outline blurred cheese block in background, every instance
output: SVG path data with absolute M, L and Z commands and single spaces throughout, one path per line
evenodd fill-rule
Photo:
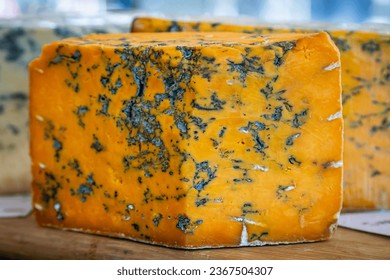
M 91 33 L 110 33 L 127 32 L 129 21 L 128 16 L 122 23 L 115 22 L 107 17 L 97 20 L 78 18 L 62 18 L 42 20 L 31 18 L 22 18 L 9 20 L 0 20 L 0 194 L 30 192 L 31 186 L 31 172 L 29 156 L 28 115 L 28 63 L 40 54 L 43 44 L 71 36 L 79 36 Z
M 174 33 L 94 35 L 58 41 L 44 47 L 42 55 L 30 64 L 31 94 L 30 114 L 33 181 L 33 199 L 37 220 L 40 225 L 126 238 L 159 245 L 186 248 L 237 246 L 259 246 L 269 244 L 308 242 L 328 239 L 334 233 L 342 199 L 342 135 L 340 67 L 339 52 L 327 34 L 291 34 L 262 36 L 239 33 L 198 33 Z
M 344 207 L 357 209 L 367 208 L 390 209 L 390 26 L 386 25 L 357 26 L 347 25 L 340 26 L 328 24 L 324 25 L 311 23 L 306 25 L 272 25 L 246 20 L 245 25 L 229 24 L 227 19 L 221 22 L 193 21 L 182 21 L 145 17 L 134 19 L 131 29 L 135 32 L 223 31 L 263 34 L 294 32 L 315 32 L 315 30 L 327 30 L 338 47 L 341 55 L 343 99 L 343 115 L 345 123 L 344 186 Z M 370 32 L 359 31 L 359 29 L 375 30 Z M 356 29 L 353 31 L 347 29 L 349 28 Z

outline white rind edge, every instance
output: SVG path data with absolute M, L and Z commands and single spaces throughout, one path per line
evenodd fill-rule
M 254 165 L 252 169 L 255 170 L 259 170 L 265 172 L 269 171 L 269 168 L 266 166 L 262 166 L 257 164 L 255 165 Z
M 286 192 L 296 189 L 295 188 L 295 186 L 288 186 L 286 187 L 281 191 Z
M 45 73 L 44 72 L 44 70 L 39 68 L 34 68 L 35 71 L 41 74 Z
M 242 225 L 242 230 L 240 242 L 240 246 L 246 246 L 250 243 L 248 241 L 248 237 L 247 228 L 245 222 L 243 222 Z
M 328 71 L 330 71 L 340 67 L 340 62 L 338 61 L 336 62 L 334 62 L 327 66 L 323 68 L 323 70 Z
M 331 121 L 337 119 L 342 118 L 342 114 L 341 111 L 339 111 L 331 115 L 327 118 L 327 121 Z
M 35 118 L 39 121 L 43 122 L 44 120 L 44 118 L 40 115 L 36 115 Z
M 339 168 L 343 167 L 343 162 L 341 159 L 340 161 L 334 162 L 329 162 L 326 167 L 327 168 Z
M 42 211 L 43 210 L 43 206 L 41 204 L 35 203 L 34 205 L 34 209 L 36 209 L 38 211 Z

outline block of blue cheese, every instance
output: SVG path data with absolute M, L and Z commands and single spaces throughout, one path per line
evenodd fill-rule
M 127 17 L 123 22 L 113 21 L 108 17 L 99 19 L 63 18 L 40 20 L 31 18 L 0 20 L 0 194 L 18 193 L 29 192 L 31 187 L 30 162 L 29 158 L 28 107 L 29 98 L 28 93 L 28 63 L 40 54 L 42 45 L 68 37 L 75 37 L 91 33 L 120 33 L 127 32 L 130 21 Z

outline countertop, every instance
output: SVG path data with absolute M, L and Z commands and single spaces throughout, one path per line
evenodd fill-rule
M 305 259 L 309 260 L 314 259 L 326 260 L 331 259 L 390 259 L 390 237 L 356 231 L 339 227 L 333 238 L 327 241 L 301 244 L 255 247 L 190 250 L 173 249 L 114 238 L 41 227 L 36 224 L 33 215 L 23 218 L 6 218 L 0 219 L 0 259 L 127 259 L 135 259 L 139 260 L 158 259 L 237 259 L 281 260 L 292 259 L 300 260 Z

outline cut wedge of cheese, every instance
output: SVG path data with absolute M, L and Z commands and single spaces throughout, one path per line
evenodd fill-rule
M 383 33 L 362 31 L 340 30 L 335 26 L 321 26 L 309 25 L 305 27 L 297 25 L 293 27 L 285 26 L 268 26 L 253 22 L 245 26 L 226 23 L 199 21 L 176 21 L 148 17 L 135 19 L 132 25 L 132 32 L 221 31 L 254 33 L 261 34 L 295 32 L 311 32 L 326 29 L 340 50 L 342 70 L 343 103 L 344 107 L 343 116 L 345 121 L 344 190 L 344 208 L 367 208 L 390 209 L 390 144 L 390 34 L 390 27 L 381 27 Z M 334 64 L 328 68 L 337 67 L 340 65 Z
M 342 134 L 340 68 L 339 52 L 327 34 L 291 34 L 262 36 L 237 33 L 173 33 L 144 34 L 93 35 L 59 41 L 45 46 L 42 55 L 30 64 L 30 116 L 33 183 L 33 199 L 37 221 L 41 225 L 119 237 L 160 245 L 183 248 L 238 246 L 253 246 L 269 244 L 308 242 L 328 239 L 335 229 L 342 199 Z

